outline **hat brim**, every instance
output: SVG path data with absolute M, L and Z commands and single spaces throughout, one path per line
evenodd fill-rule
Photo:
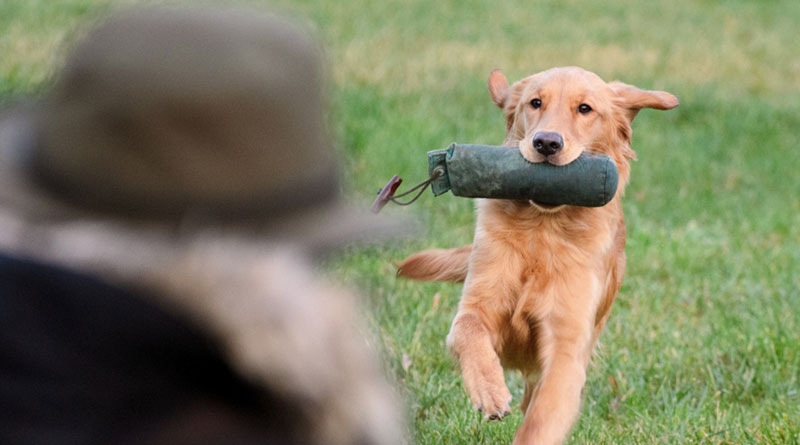
M 31 167 L 36 141 L 36 120 L 38 115 L 39 103 L 22 103 L 0 110 L 0 208 L 13 212 L 29 221 L 54 224 L 79 220 L 114 220 L 120 218 L 66 202 L 37 181 Z M 268 217 L 261 221 L 247 221 L 245 225 L 250 235 L 294 244 L 316 250 L 326 250 L 354 243 L 375 243 L 405 235 L 414 227 L 411 221 L 375 215 L 363 210 L 357 209 L 338 200 L 334 200 L 324 204 L 286 215 L 276 220 Z M 199 230 L 215 229 L 200 222 L 177 221 L 181 227 L 195 227 Z M 235 224 L 225 224 L 221 229 L 236 228 Z

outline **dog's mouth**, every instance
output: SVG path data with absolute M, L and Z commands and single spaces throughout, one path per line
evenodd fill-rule
M 543 213 L 555 213 L 561 210 L 566 205 L 562 204 L 553 204 L 540 202 L 533 200 L 528 200 L 531 206 Z M 560 166 L 561 164 L 554 162 L 555 156 L 545 156 L 543 160 L 538 162 L 549 164 L 555 166 Z
M 566 205 L 562 204 L 551 204 L 538 202 L 533 200 L 529 200 L 529 202 L 533 207 L 542 212 L 547 213 L 553 213 L 558 211 Z
M 558 167 L 566 165 L 575 160 L 577 156 L 572 156 L 566 157 L 563 152 L 548 155 L 544 155 L 536 151 L 529 142 L 532 138 L 527 138 L 519 141 L 519 148 L 522 155 L 527 161 L 536 164 L 543 163 Z M 567 205 L 563 204 L 553 204 L 535 201 L 536 200 L 528 200 L 529 204 L 538 211 L 542 213 L 557 213 Z M 578 157 L 581 154 L 578 151 Z

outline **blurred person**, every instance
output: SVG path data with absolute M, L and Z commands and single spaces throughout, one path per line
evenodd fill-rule
M 318 49 L 305 33 L 277 16 L 242 9 L 145 7 L 117 14 L 89 33 L 72 54 L 49 93 L 39 102 L 6 109 L 0 118 L 0 443 L 401 443 L 403 427 L 392 392 L 359 331 L 355 299 L 315 276 L 311 263 L 318 253 L 380 229 L 339 201 L 336 153 L 325 133 Z

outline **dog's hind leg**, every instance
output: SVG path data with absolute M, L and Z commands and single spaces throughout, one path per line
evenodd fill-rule
M 527 411 L 533 395 L 535 386 L 535 383 L 530 380 L 530 379 L 526 377 L 524 389 L 524 393 L 521 401 L 520 406 L 523 416 L 524 416 Z

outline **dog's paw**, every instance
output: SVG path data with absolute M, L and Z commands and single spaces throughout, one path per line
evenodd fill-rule
M 512 399 L 508 389 L 504 386 L 498 391 L 488 392 L 481 397 L 476 407 L 483 415 L 484 419 L 493 420 L 501 420 L 511 413 L 510 408 L 510 404 Z M 474 399 L 472 404 L 475 404 Z
M 510 405 L 512 398 L 510 393 L 503 381 L 492 383 L 488 381 L 468 382 L 464 380 L 474 408 L 483 414 L 484 419 L 493 420 L 500 420 L 510 414 Z

